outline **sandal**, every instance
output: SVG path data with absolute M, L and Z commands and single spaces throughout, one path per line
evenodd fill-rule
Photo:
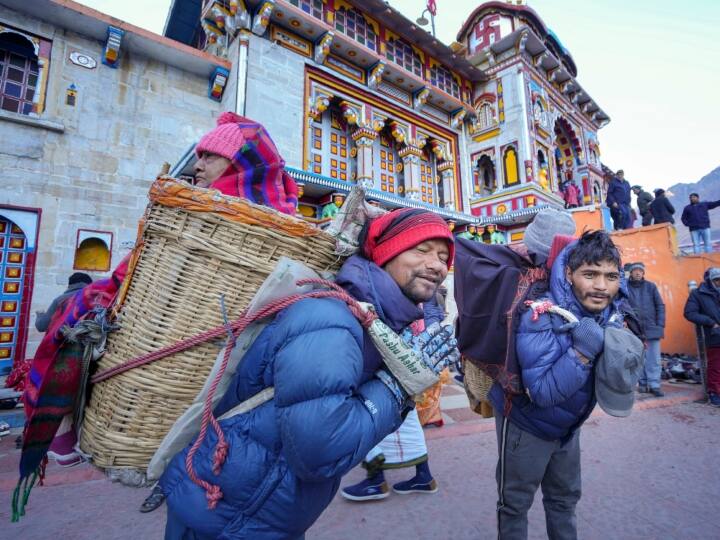
M 165 496 L 160 486 L 156 485 L 153 489 L 151 493 L 142 503 L 140 508 L 140 512 L 145 513 L 151 512 L 155 510 L 162 505 L 165 499 Z

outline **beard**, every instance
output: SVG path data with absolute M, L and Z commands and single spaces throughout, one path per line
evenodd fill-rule
M 431 300 L 435 295 L 442 280 L 439 276 L 431 276 L 427 274 L 413 274 L 409 280 L 405 285 L 400 287 L 404 295 L 414 303 L 419 304 Z

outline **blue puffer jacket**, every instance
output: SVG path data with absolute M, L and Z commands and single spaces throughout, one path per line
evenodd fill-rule
M 536 321 L 532 321 L 532 313 L 529 309 L 521 318 L 516 337 L 516 352 L 521 371 L 522 382 L 527 391 L 525 395 L 512 397 L 509 417 L 511 422 L 538 437 L 547 440 L 568 439 L 582 424 L 592 411 L 595 405 L 593 367 L 581 362 L 572 347 L 572 338 L 570 332 L 557 332 L 566 321 L 557 315 L 543 314 Z M 565 278 L 565 270 L 568 253 L 575 246 L 575 241 L 563 250 L 553 265 L 550 281 L 549 301 L 568 310 L 578 317 L 594 317 L 603 328 L 609 324 L 622 325 L 622 317 L 619 310 L 621 302 L 626 300 L 627 294 L 623 276 L 620 291 L 610 306 L 601 313 L 594 315 L 586 311 L 576 299 L 569 282 Z M 501 387 L 497 383 L 492 386 L 489 398 L 496 411 L 503 411 L 505 406 L 505 396 Z
M 219 476 L 212 474 L 212 456 L 216 439 L 212 428 L 194 458 L 195 469 L 200 477 L 220 486 L 223 496 L 215 510 L 208 510 L 205 492 L 188 478 L 185 466 L 186 449 L 175 456 L 161 480 L 169 505 L 166 539 L 300 539 L 334 497 L 342 476 L 362 461 L 369 450 L 401 425 L 403 412 L 387 387 L 373 376 L 383 362 L 367 334 L 343 302 L 332 299 L 309 299 L 300 301 L 278 314 L 272 323 L 260 334 L 243 359 L 233 382 L 214 413 L 220 415 L 267 387 L 275 386 L 274 399 L 251 411 L 220 422 L 230 447 L 227 459 Z M 366 259 L 354 256 L 345 263 L 336 281 L 357 299 L 373 303 L 381 319 L 398 332 L 423 315 L 422 310 L 408 299 L 388 274 Z

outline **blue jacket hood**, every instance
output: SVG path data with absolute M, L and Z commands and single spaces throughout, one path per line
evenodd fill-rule
M 344 264 L 337 275 L 336 282 L 357 300 L 373 304 L 381 320 L 387 324 L 394 332 L 398 333 L 415 321 L 423 318 L 423 309 L 406 297 L 398 285 L 388 273 L 371 261 L 358 255 L 353 255 Z
M 578 243 L 577 239 L 563 249 L 554 262 L 551 272 L 550 281 L 550 290 L 554 298 L 558 305 L 570 311 L 579 318 L 587 316 L 594 317 L 597 315 L 589 312 L 583 308 L 572 290 L 572 286 L 565 277 L 565 270 L 570 253 Z M 620 305 L 629 298 L 625 276 L 623 271 L 619 268 L 620 276 L 620 289 L 608 308 L 603 311 L 601 315 L 601 322 L 603 325 L 609 321 L 618 317 L 621 312 Z

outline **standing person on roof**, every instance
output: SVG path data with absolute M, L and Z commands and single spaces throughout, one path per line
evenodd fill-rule
M 647 226 L 652 224 L 652 214 L 650 211 L 650 205 L 653 200 L 653 196 L 648 192 L 643 190 L 641 185 L 635 185 L 631 187 L 633 192 L 636 196 L 638 209 L 642 220 L 642 226 Z
M 665 190 L 660 188 L 654 190 L 655 198 L 650 205 L 650 210 L 654 220 L 654 224 L 668 223 L 673 224 L 675 223 L 674 217 L 675 209 L 665 194 Z
M 681 219 L 682 222 L 690 231 L 692 239 L 694 253 L 697 254 L 701 252 L 701 243 L 704 247 L 704 252 L 712 252 L 712 247 L 709 210 L 720 206 L 720 200 L 712 201 L 700 201 L 700 196 L 696 193 L 692 193 L 689 197 L 690 203 L 684 207 Z
M 223 495 L 214 510 L 209 509 L 205 490 L 189 478 L 185 464 L 188 448 L 174 457 L 160 481 L 169 503 L 166 539 L 300 539 L 335 496 L 342 476 L 357 465 L 374 446 L 398 427 L 413 405 L 406 391 L 386 369 L 383 360 L 369 336 L 343 301 L 332 299 L 304 299 L 281 311 L 257 338 L 243 358 L 234 379 L 214 413 L 219 416 L 266 388 L 274 387 L 274 398 L 246 413 L 219 421 L 229 445 L 226 461 L 219 475 L 212 470 L 215 437 L 209 433 L 192 461 L 199 477 L 219 487 Z M 453 262 L 454 241 L 446 223 L 438 215 L 422 209 L 401 209 L 367 222 L 360 237 L 361 253 L 347 259 L 335 281 L 355 299 L 372 304 L 381 321 L 415 348 L 436 374 L 458 357 L 451 327 L 434 324 L 420 332 L 410 326 L 424 318 L 420 305 L 433 297 Z
M 630 203 L 631 205 L 631 190 L 629 182 L 624 177 L 624 170 L 618 170 L 616 175 L 611 177 L 607 190 L 606 203 L 610 209 L 615 230 L 623 230 L 629 228 L 631 224 Z
M 621 303 L 626 297 L 618 250 L 605 231 L 587 232 L 578 240 L 564 248 L 552 263 L 555 254 L 551 253 L 550 287 L 545 300 L 570 312 L 577 320 L 569 324 L 565 318 L 550 312 L 528 310 L 522 315 L 515 339 L 524 393 L 512 396 L 505 394 L 496 381 L 489 396 L 495 410 L 499 457 L 497 469 L 498 497 L 497 510 L 499 539 L 522 539 L 528 536 L 528 513 L 538 487 L 542 488 L 548 536 L 554 539 L 577 539 L 575 508 L 581 496 L 580 447 L 579 442 L 580 428 L 592 411 L 597 399 L 605 411 L 618 416 L 627 416 L 632 408 L 638 372 L 642 362 L 642 343 L 624 328 Z

